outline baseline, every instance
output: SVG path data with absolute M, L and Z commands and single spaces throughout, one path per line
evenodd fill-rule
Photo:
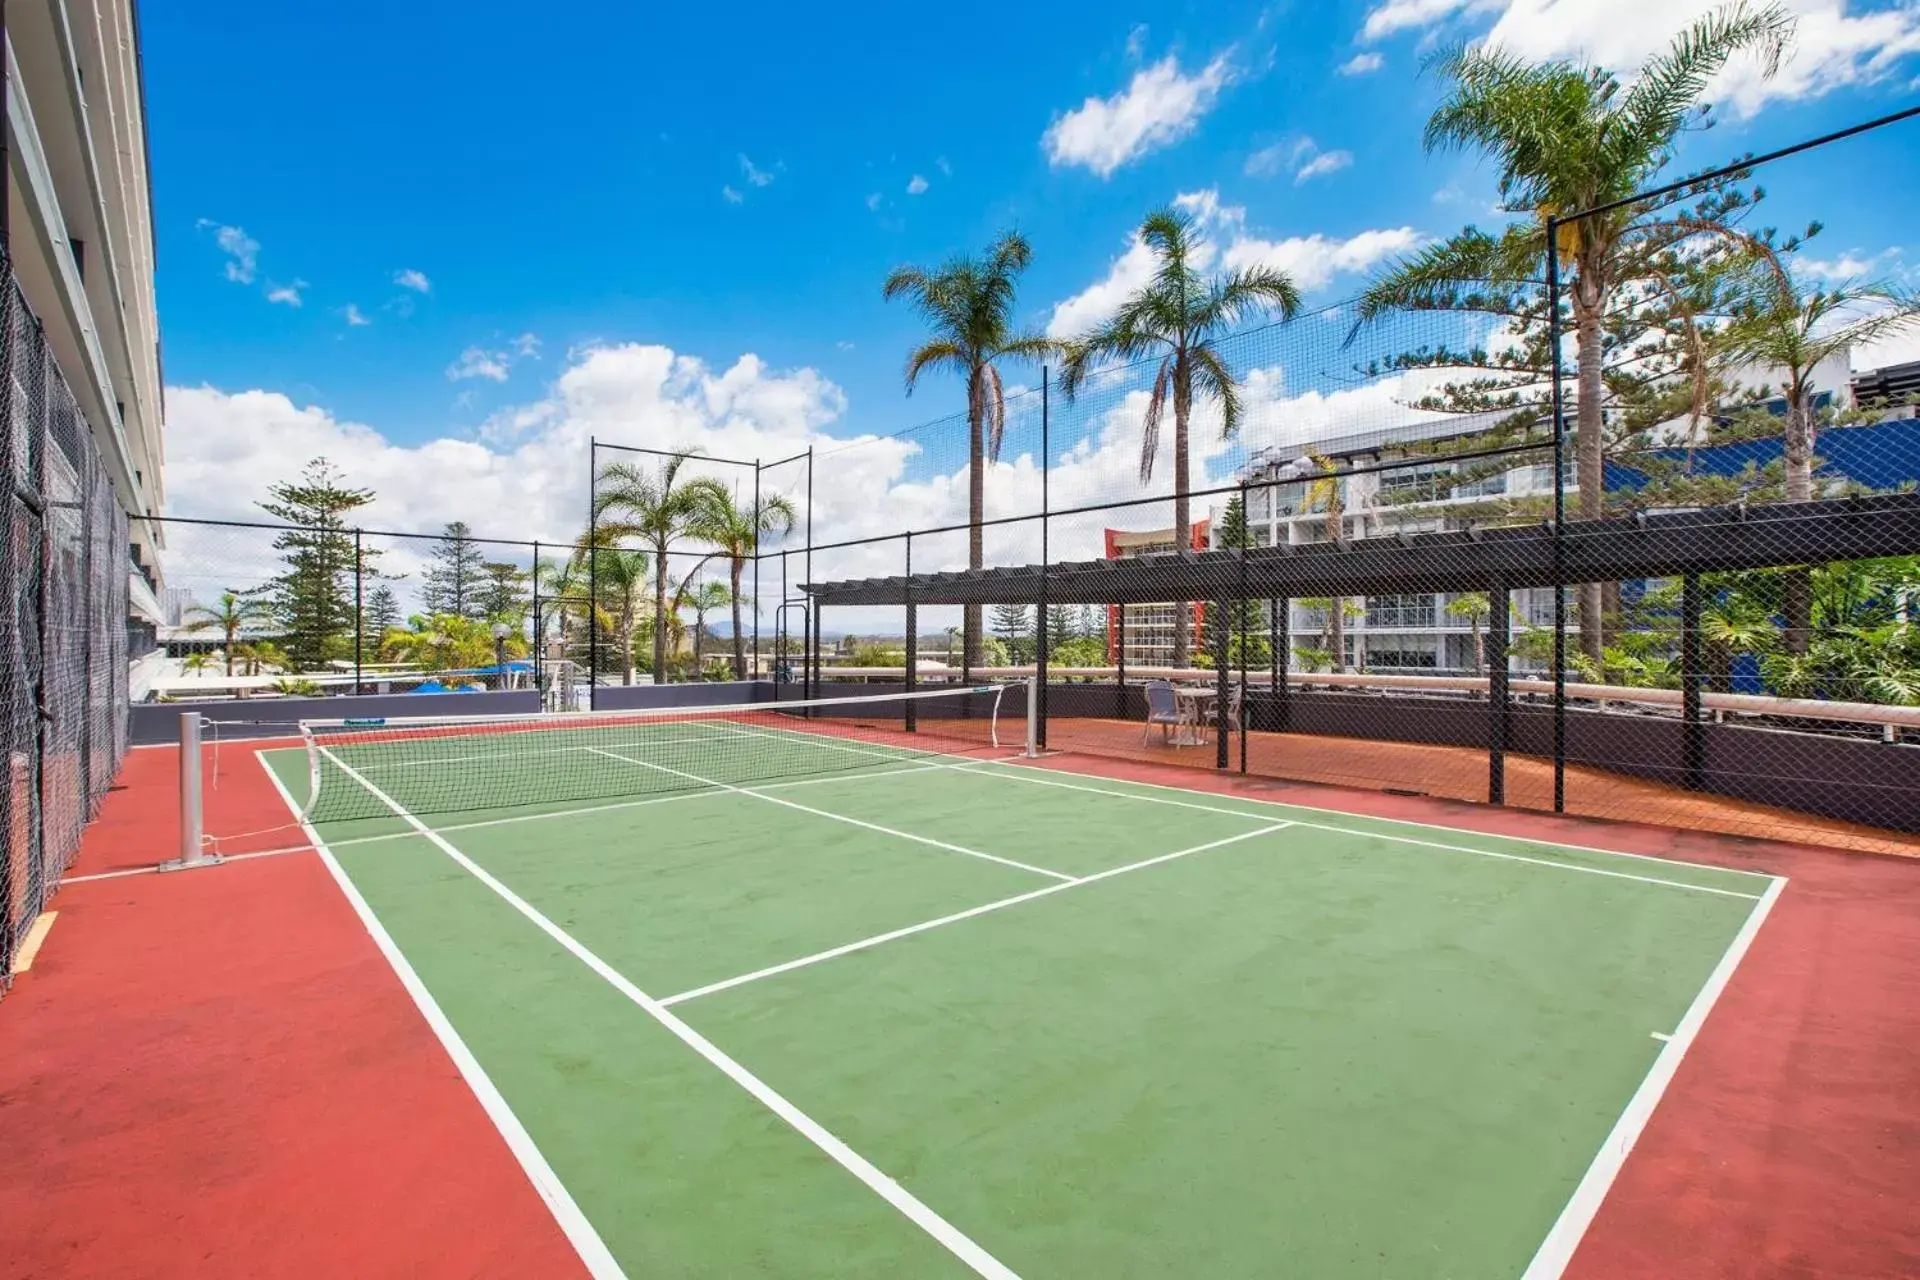
M 1671 1035 L 1652 1034 L 1664 1042 L 1650 1069 L 1629 1100 L 1522 1275 L 1521 1280 L 1560 1280 L 1603 1202 L 1705 1022 L 1789 881 L 1777 875 L 1757 902 Z

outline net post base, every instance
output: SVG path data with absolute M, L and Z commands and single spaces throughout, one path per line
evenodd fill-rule
M 214 867 L 222 864 L 226 859 L 218 854 L 205 854 L 195 858 L 180 858 L 170 859 L 159 864 L 157 870 L 165 873 Z

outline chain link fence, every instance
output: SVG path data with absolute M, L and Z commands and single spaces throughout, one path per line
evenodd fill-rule
M 0 860 L 0 981 L 8 975 L 22 940 L 77 855 L 82 830 L 106 794 L 127 746 L 130 548 L 128 525 L 96 449 L 93 430 L 54 361 L 41 325 L 26 304 L 7 264 L 0 298 L 0 416 L 6 425 L 0 464 L 6 483 L 5 541 L 0 550 L 0 579 L 7 583 L 7 600 L 0 612 L 0 718 L 6 773 L 0 808 L 6 850 Z

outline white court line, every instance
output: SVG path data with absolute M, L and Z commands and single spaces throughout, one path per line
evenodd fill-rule
M 159 873 L 161 869 L 161 863 L 145 866 L 62 878 L 59 882 L 61 886 Z M 312 845 L 299 845 L 233 854 L 218 855 L 221 862 L 236 862 L 295 853 L 312 851 Z
M 716 788 L 704 791 L 691 791 L 670 795 L 576 807 L 440 826 L 438 830 L 446 832 L 555 819 L 700 799 L 723 797 L 732 793 Z M 756 784 L 756 789 L 761 791 L 819 785 L 937 770 L 958 769 L 957 765 L 932 763 L 897 769 L 863 773 L 848 773 L 778 782 Z M 412 837 L 413 832 L 402 831 L 366 836 L 337 839 L 330 842 L 334 848 Z
M 1756 894 L 1524 855 L 1395 835 L 1354 827 L 1298 820 L 1297 825 L 1349 835 L 1418 845 L 1576 872 L 1630 880 L 1716 895 L 1756 900 L 1764 895 Z M 1258 821 L 1259 815 L 1243 811 L 1071 783 L 1031 775 L 1045 771 L 1009 766 L 996 771 L 961 770 L 1006 780 L 1238 816 Z M 1472 831 L 1493 839 L 1512 839 L 1556 849 L 1581 851 L 1714 871 L 1728 875 L 1759 877 L 1758 873 L 1597 849 Z M 1249 800 L 1250 803 L 1332 816 L 1359 816 L 1271 801 Z M 1402 824 L 1452 832 L 1456 829 L 1420 823 Z M 1368 814 L 1363 820 L 1398 821 L 1390 819 L 1373 819 Z
M 588 748 L 599 754 L 637 766 L 656 770 L 792 809 L 887 835 L 1063 881 L 1071 881 L 1076 878 L 1064 873 L 844 815 L 800 804 L 782 797 L 701 777 L 691 773 L 597 748 Z
M 562 755 L 589 750 L 588 745 L 581 745 L 512 752 L 494 752 L 411 760 L 366 762 L 358 765 L 363 771 L 398 769 L 487 760 L 519 760 L 540 756 Z M 714 735 L 708 734 L 697 737 L 646 740 L 605 744 L 611 748 L 631 748 L 722 741 Z M 341 746 L 378 747 L 377 742 L 337 743 Z
M 1650 1070 L 1632 1096 L 1522 1276 L 1520 1280 L 1560 1280 L 1603 1201 L 1715 1003 L 1727 985 L 1787 883 L 1785 877 L 1774 877 L 1675 1029 L 1658 1054 Z
M 1363 830 L 1329 824 L 1302 821 L 1300 826 L 1361 838 L 1388 841 L 1544 867 L 1571 872 L 1625 880 L 1714 895 L 1757 901 L 1763 894 L 1750 893 L 1556 860 Z
M 300 807 L 268 762 L 264 752 L 256 751 L 254 756 L 309 839 L 337 885 L 528 1178 L 594 1280 L 625 1280 L 625 1273 L 454 1026 L 316 830 L 301 817 Z
M 1075 888 L 1292 827 L 1291 821 L 1279 823 L 1085 876 L 887 932 L 669 996 L 659 1002 L 666 1007 L 861 951 L 886 943 Z
M 1733 875 L 1742 875 L 1765 881 L 1773 878 L 1769 872 L 1728 867 L 1676 858 L 1537 838 L 1372 814 L 1358 814 L 1299 803 L 1246 796 L 1220 797 L 1265 808 L 1281 808 L 1367 822 L 1375 822 L 1457 834 L 1472 834 L 1559 850 L 1572 850 Z M 1113 779 L 1100 775 L 1074 772 L 1074 777 L 1097 777 L 1126 786 L 1140 787 L 1186 795 L 1215 793 L 1131 779 Z M 1125 791 L 1105 791 L 1101 793 L 1147 800 L 1152 798 Z M 1544 818 L 1571 818 L 1578 822 L 1577 815 L 1552 814 L 1543 811 L 1538 815 Z M 987 760 L 980 763 L 996 763 L 1011 767 L 1006 760 Z M 1026 767 L 1019 772 L 1057 772 Z
M 616 970 L 395 801 L 322 747 L 321 751 L 378 800 L 572 955 L 900 1212 L 978 1274 L 991 1280 L 1020 1280 L 1014 1272 L 888 1176 Z
M 924 752 L 914 748 L 903 747 L 889 751 L 879 750 L 872 747 L 857 747 L 829 739 L 824 735 L 809 733 L 801 730 L 767 727 L 752 729 L 732 723 L 715 720 L 714 725 L 737 735 L 767 738 L 775 741 L 801 743 L 826 749 L 893 760 L 908 759 L 929 755 L 955 759 L 972 759 L 972 757 L 950 752 Z M 980 744 L 987 749 L 996 749 L 990 744 Z

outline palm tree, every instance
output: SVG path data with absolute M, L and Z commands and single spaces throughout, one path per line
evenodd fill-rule
M 1474 592 L 1459 595 L 1448 601 L 1444 610 L 1449 616 L 1466 618 L 1469 622 L 1475 658 L 1475 674 L 1487 673 L 1487 659 L 1482 624 L 1491 617 L 1491 601 L 1487 593 Z
M 617 514 L 623 518 L 601 521 L 598 526 L 604 545 L 628 536 L 644 541 L 651 550 L 654 575 L 654 618 L 665 618 L 669 612 L 669 568 L 673 545 L 686 538 L 710 542 L 709 516 L 729 498 L 722 484 L 705 476 L 681 479 L 681 472 L 693 453 L 670 456 L 653 473 L 626 463 L 610 464 L 601 471 L 595 498 L 595 516 Z M 653 677 L 656 683 L 666 682 L 667 628 L 656 625 L 653 629 Z M 685 583 L 711 557 L 703 556 L 681 581 Z
M 1626 199 L 1649 184 L 1671 159 L 1679 134 L 1706 121 L 1700 102 L 1713 76 L 1739 51 L 1757 51 L 1765 76 L 1774 74 L 1791 38 L 1794 22 L 1777 3 L 1757 8 L 1739 0 L 1696 21 L 1642 69 L 1630 89 L 1604 68 L 1562 61 L 1538 65 L 1494 46 L 1455 47 L 1429 59 L 1428 68 L 1450 81 L 1447 95 L 1428 121 L 1423 142 L 1428 150 L 1476 149 L 1497 161 L 1504 209 L 1531 216 L 1496 237 L 1472 228 L 1403 260 L 1364 293 L 1356 311 L 1361 325 L 1395 310 L 1472 312 L 1527 319 L 1526 306 L 1512 299 L 1544 287 L 1545 217 Z M 1626 206 L 1558 228 L 1577 354 L 1575 450 L 1580 519 L 1603 516 L 1605 326 L 1623 289 L 1638 283 L 1669 299 L 1682 294 L 1687 255 L 1675 253 L 1690 242 L 1750 243 L 1734 216 L 1751 201 L 1724 190 L 1695 209 L 1675 212 L 1674 203 Z M 1579 623 L 1583 647 L 1597 665 L 1603 648 L 1601 587 L 1590 583 L 1580 587 Z
M 1169 207 L 1146 216 L 1137 235 L 1159 258 L 1154 277 L 1122 303 L 1114 315 L 1087 334 L 1067 343 L 1060 386 L 1069 400 L 1079 391 L 1097 361 L 1132 361 L 1160 357 L 1143 423 L 1140 480 L 1149 482 L 1159 446 L 1160 425 L 1170 398 L 1174 412 L 1174 521 L 1176 551 L 1183 556 L 1191 554 L 1189 421 L 1196 394 L 1216 400 L 1221 406 L 1223 439 L 1232 437 L 1239 429 L 1240 403 L 1234 374 L 1216 348 L 1218 339 L 1237 324 L 1273 309 L 1290 320 L 1301 305 L 1297 287 L 1286 274 L 1265 266 L 1246 267 L 1208 281 L 1194 261 L 1200 243 L 1193 217 Z M 1189 637 L 1185 602 L 1176 604 L 1172 666 L 1186 665 Z
M 575 552 L 565 584 L 577 599 L 587 598 L 590 581 L 598 595 L 589 601 L 589 625 L 609 632 L 620 658 L 623 685 L 632 685 L 635 671 L 634 652 L 636 634 L 640 626 L 652 560 L 644 551 L 624 550 L 608 545 L 612 540 L 606 526 L 600 526 L 600 545 L 590 548 L 585 538 Z M 656 667 L 655 682 L 663 682 L 660 665 Z
M 1783 263 L 1770 259 L 1739 299 L 1731 319 L 1714 339 L 1721 360 L 1730 365 L 1764 365 L 1780 370 L 1786 402 L 1784 452 L 1786 501 L 1801 502 L 1813 499 L 1813 465 L 1817 418 L 1815 372 L 1822 363 L 1861 345 L 1886 337 L 1920 321 L 1920 297 L 1879 284 L 1850 284 L 1830 290 L 1803 289 Z M 1785 650 L 1793 655 L 1806 653 L 1811 636 L 1811 577 L 1808 568 L 1791 569 L 1784 578 Z
M 713 503 L 701 520 L 701 535 L 716 545 L 728 563 L 735 679 L 748 679 L 741 616 L 743 570 L 747 562 L 756 555 L 764 538 L 781 536 L 791 531 L 797 518 L 795 507 L 786 497 L 777 494 L 757 498 L 757 511 L 752 505 L 742 508 L 736 498 L 723 493 L 721 500 Z
M 217 629 L 222 633 L 226 676 L 233 676 L 237 634 L 251 623 L 271 618 L 271 608 L 266 601 L 246 598 L 236 591 L 228 590 L 221 593 L 217 608 L 196 604 L 188 606 L 183 613 L 186 618 L 183 629 L 190 633 Z
M 909 355 L 903 372 L 907 393 L 911 395 L 923 370 L 948 368 L 966 379 L 969 439 L 969 568 L 978 570 L 983 564 L 984 480 L 986 466 L 999 458 L 1005 423 L 1004 389 L 996 362 L 1003 359 L 1044 360 L 1058 348 L 1052 339 L 1014 329 L 1013 310 L 1016 279 L 1031 262 L 1031 246 L 1018 232 L 1007 232 L 981 257 L 957 256 L 933 271 L 909 265 L 894 268 L 882 286 L 885 300 L 908 296 L 926 319 L 933 336 Z M 982 613 L 978 604 L 965 606 L 963 614 L 966 662 L 970 667 L 981 664 Z
M 698 672 L 707 632 L 707 615 L 712 611 L 733 605 L 736 647 L 736 671 L 742 668 L 738 651 L 738 600 L 725 583 L 714 581 L 705 581 L 695 585 L 683 586 L 678 599 L 679 607 L 692 611 L 695 617 L 693 650 L 696 672 Z
M 202 674 L 215 664 L 216 659 L 214 654 L 203 650 L 197 650 L 187 654 L 182 661 L 182 670 L 189 673 Z

